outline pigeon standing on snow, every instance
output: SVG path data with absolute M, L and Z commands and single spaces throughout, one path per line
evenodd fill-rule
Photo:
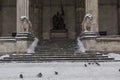
M 120 68 L 119 71 L 120 73 Z
M 96 62 L 96 65 L 99 66 L 100 66 L 100 64 Z
M 94 62 L 91 64 L 94 65 Z
M 85 67 L 87 67 L 87 64 L 84 64 Z
M 38 73 L 37 77 L 38 75 L 38 77 L 42 77 L 42 73 Z
M 55 71 L 55 75 L 58 75 L 58 73 L 59 72 Z
M 21 74 L 18 76 L 22 79 L 23 79 L 23 75 Z
M 91 65 L 91 62 L 87 63 L 90 65 Z

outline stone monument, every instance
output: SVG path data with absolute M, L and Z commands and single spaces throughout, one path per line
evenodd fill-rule
M 20 25 L 21 32 L 17 34 L 17 37 L 28 37 L 26 38 L 30 37 L 28 38 L 33 38 L 34 32 L 33 34 L 32 25 L 29 19 L 27 18 L 29 17 L 23 16 L 20 17 L 21 27 Z
M 21 16 L 20 20 L 21 22 L 21 28 L 24 34 L 25 33 L 32 33 L 32 25 L 29 19 L 25 16 Z
M 61 12 L 56 12 L 56 13 L 52 18 L 52 27 L 54 27 L 50 30 L 51 34 L 51 37 L 67 37 L 67 29 L 65 27 L 65 23 L 64 19 L 65 21 L 64 16 L 64 11 L 62 3 L 61 6 Z
M 93 15 L 89 13 L 87 13 L 84 18 L 83 22 L 82 23 L 82 27 L 83 31 L 82 29 L 83 32 L 88 32 L 92 31 L 91 28 L 92 30 L 93 17 Z
M 53 26 L 53 30 L 65 30 L 65 29 L 64 16 L 58 12 L 52 17 Z
M 93 27 L 94 21 L 93 23 L 94 19 L 94 18 L 92 14 L 90 13 L 86 13 L 86 14 L 83 20 L 82 25 L 82 30 L 81 37 L 84 38 L 96 38 L 97 36 L 97 34 L 93 31 Z

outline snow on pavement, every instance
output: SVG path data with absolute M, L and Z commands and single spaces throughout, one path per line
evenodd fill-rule
M 120 71 L 119 73 L 120 66 L 120 62 L 104 62 L 98 63 L 101 65 L 99 66 L 95 65 L 97 64 L 92 65 L 92 64 L 90 65 L 86 62 L 72 62 L 74 63 L 70 62 L 52 62 L 50 63 L 0 63 L 0 80 L 120 80 Z M 42 73 L 43 76 L 41 78 L 37 77 L 38 72 L 39 73 Z M 21 74 L 23 74 L 23 79 L 20 79 L 19 76 Z M 58 75 L 55 75 L 55 71 L 58 72 Z M 87 64 L 87 67 L 84 66 L 84 64 Z

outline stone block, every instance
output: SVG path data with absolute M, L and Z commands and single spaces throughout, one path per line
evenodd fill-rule
M 87 50 L 87 51 L 91 51 L 102 52 L 119 52 L 120 50 L 120 38 L 109 38 L 105 37 L 107 38 L 103 37 L 99 37 L 101 38 L 87 39 L 83 39 L 82 41 L 84 45 Z
M 50 38 L 67 38 L 68 37 L 68 33 L 67 30 L 51 30 L 50 36 L 52 37 Z

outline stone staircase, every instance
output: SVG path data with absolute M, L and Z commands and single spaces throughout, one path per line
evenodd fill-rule
M 80 61 L 111 61 L 115 59 L 111 58 L 108 58 L 108 56 L 103 56 L 100 54 L 75 54 L 77 55 L 70 54 L 66 54 L 60 53 L 62 54 L 56 54 L 56 53 L 51 55 L 48 53 L 43 54 L 37 53 L 33 54 L 14 54 L 9 56 L 11 57 L 7 57 L 0 61 L 12 62 L 10 61 L 42 61 L 43 63 L 43 61 L 47 62 L 56 61 L 73 61 L 71 62 Z
M 36 49 L 36 53 L 30 53 L 32 54 L 25 53 L 21 53 L 17 54 L 17 53 L 9 55 L 11 56 L 9 57 L 5 57 L 5 58 L 0 60 L 0 61 L 5 62 L 17 61 L 22 62 L 41 62 L 45 61 L 43 62 L 59 61 L 70 61 L 74 62 L 79 61 L 111 61 L 115 60 L 112 58 L 108 58 L 108 56 L 102 56 L 102 54 L 90 53 L 82 54 L 84 53 L 76 53 L 76 54 L 74 53 L 77 48 L 76 46 L 76 42 L 75 40 L 61 39 L 56 39 L 52 40 L 40 40 L 38 45 Z

